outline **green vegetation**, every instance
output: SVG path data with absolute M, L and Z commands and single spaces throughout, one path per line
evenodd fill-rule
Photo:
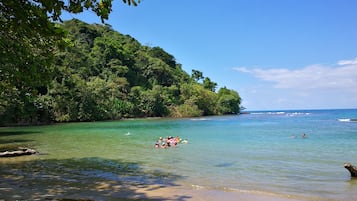
M 55 122 L 108 120 L 135 117 L 183 117 L 222 114 L 234 114 L 239 113 L 240 98 L 237 92 L 224 88 L 219 89 L 216 94 L 217 83 L 213 82 L 200 71 L 192 70 L 192 76 L 182 70 L 181 65 L 175 61 L 175 57 L 158 47 L 150 47 L 141 45 L 138 41 L 127 35 L 123 35 L 115 31 L 108 25 L 90 25 L 78 20 L 73 20 L 60 23 L 50 22 L 58 20 L 62 10 L 74 13 L 82 12 L 83 8 L 94 10 L 102 19 L 106 19 L 111 7 L 111 0 L 97 2 L 93 0 L 81 0 L 71 1 L 70 5 L 56 4 L 56 0 L 42 0 L 37 4 L 27 0 L 16 1 L 4 0 L 0 4 L 0 125 L 19 124 L 31 124 Z M 130 0 L 123 3 L 136 5 L 136 1 Z

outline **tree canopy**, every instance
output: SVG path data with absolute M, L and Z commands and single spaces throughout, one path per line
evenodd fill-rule
M 76 20 L 61 22 L 60 17 L 62 11 L 78 13 L 86 9 L 94 10 L 104 21 L 110 12 L 112 0 L 71 0 L 66 5 L 63 1 L 55 0 L 1 0 L 0 5 L 0 114 L 0 125 L 11 124 L 25 124 L 74 121 L 90 121 L 125 118 L 130 117 L 182 117 L 221 114 L 234 114 L 239 112 L 240 97 L 237 92 L 225 88 L 215 92 L 217 84 L 197 70 L 192 70 L 192 75 L 187 74 L 176 61 L 173 55 L 168 53 L 160 47 L 143 46 L 135 39 L 128 35 L 124 35 L 113 30 L 109 25 L 89 24 Z M 125 4 L 136 5 L 141 1 L 123 0 Z
M 61 21 L 61 14 L 65 12 L 77 14 L 86 10 L 90 10 L 96 13 L 103 21 L 107 19 L 112 7 L 112 0 L 71 0 L 66 3 L 61 0 L 0 0 L 0 63 L 1 81 L 7 80 L 9 85 L 14 86 L 21 85 L 25 87 L 28 85 L 40 85 L 50 79 L 49 75 L 52 73 L 53 55 L 56 49 L 62 49 L 67 45 L 67 41 L 65 37 L 66 33 L 56 22 Z M 136 6 L 141 0 L 122 0 L 126 4 Z M 4 86 L 0 86 L 2 90 Z

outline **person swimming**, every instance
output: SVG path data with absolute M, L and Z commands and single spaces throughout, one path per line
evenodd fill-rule
M 159 142 L 156 142 L 154 147 L 157 148 L 161 147 L 160 146 Z
M 163 142 L 161 146 L 161 148 L 167 148 L 167 143 Z

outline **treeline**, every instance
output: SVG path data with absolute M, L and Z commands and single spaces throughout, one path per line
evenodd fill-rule
M 241 98 L 236 91 L 225 88 L 221 88 L 216 92 L 217 83 L 213 82 L 200 71 L 192 70 L 191 75 L 182 70 L 181 64 L 177 63 L 174 57 L 159 47 L 143 46 L 135 39 L 127 35 L 123 35 L 113 30 L 109 25 L 87 24 L 78 20 L 64 21 L 60 26 L 67 32 L 65 40 L 68 44 L 65 49 L 54 49 L 54 62 L 51 68 L 46 68 L 46 76 L 52 77 L 50 82 L 36 82 L 42 75 L 37 78 L 33 72 L 30 77 L 26 76 L 16 76 L 25 79 L 32 79 L 33 86 L 23 86 L 21 80 L 16 81 L 17 85 L 11 85 L 3 76 L 0 85 L 2 90 L 0 101 L 0 119 L 1 125 L 18 124 L 31 124 L 55 122 L 110 120 L 135 117 L 186 117 L 207 115 L 234 114 L 239 113 Z M 45 60 L 46 56 L 44 52 L 39 53 Z

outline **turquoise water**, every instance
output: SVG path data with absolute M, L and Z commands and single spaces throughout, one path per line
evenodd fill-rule
M 348 171 L 343 168 L 343 163 L 348 162 L 357 165 L 357 122 L 352 120 L 357 118 L 357 110 L 303 110 L 295 111 L 254 112 L 237 116 L 225 116 L 185 119 L 148 119 L 107 122 L 73 123 L 34 127 L 0 128 L 0 144 L 5 145 L 15 144 L 29 146 L 38 150 L 41 154 L 36 156 L 0 159 L 1 171 L 0 196 L 6 189 L 4 182 L 15 182 L 19 175 L 26 182 L 44 184 L 47 177 L 71 181 L 75 181 L 81 186 L 80 180 L 102 181 L 108 179 L 120 182 L 125 181 L 140 183 L 171 185 L 181 185 L 188 188 L 201 189 L 213 189 L 223 191 L 237 191 L 280 194 L 305 197 L 324 200 L 357 200 L 357 179 L 351 179 Z M 159 136 L 178 136 L 189 139 L 189 144 L 179 144 L 176 148 L 162 149 L 154 149 L 154 143 Z M 33 168 L 31 170 L 21 170 L 24 166 Z M 301 138 L 302 133 L 307 133 L 307 138 Z M 43 189 L 39 188 L 37 193 L 44 193 Z M 33 175 L 32 170 L 38 174 Z M 10 179 L 7 175 L 12 175 Z

